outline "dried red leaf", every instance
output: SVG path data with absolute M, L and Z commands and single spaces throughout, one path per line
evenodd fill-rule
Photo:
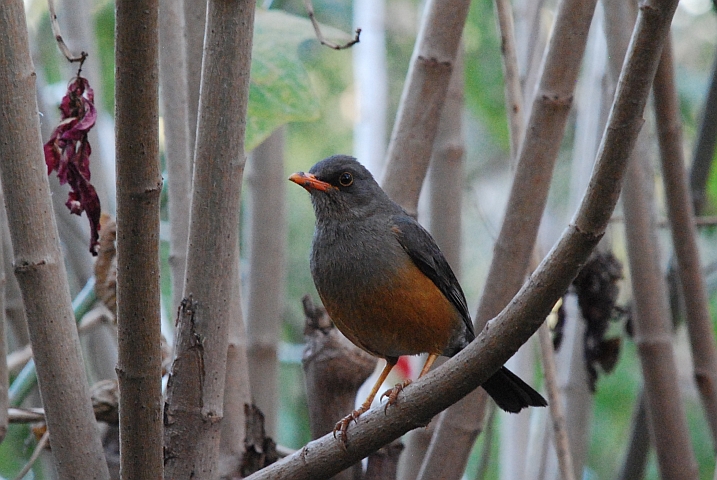
M 99 243 L 99 236 L 101 208 L 99 198 L 95 189 L 90 182 L 91 177 L 90 164 L 91 147 L 88 138 L 89 132 L 94 125 L 97 117 L 97 112 L 94 106 L 94 93 L 86 78 L 78 77 L 69 84 L 67 92 L 60 105 L 61 121 L 44 147 L 45 159 L 49 174 L 56 170 L 61 184 L 69 184 L 71 188 L 66 205 L 72 214 L 81 215 L 83 211 L 87 214 L 91 229 L 90 252 L 96 256 Z

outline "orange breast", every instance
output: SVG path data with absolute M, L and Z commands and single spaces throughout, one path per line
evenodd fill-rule
M 384 282 L 364 288 L 362 292 L 348 292 L 343 299 L 329 299 L 321 297 L 325 307 L 339 329 L 354 343 L 368 352 L 380 357 L 394 357 L 424 353 L 441 354 L 447 346 L 454 331 L 460 327 L 461 318 L 457 310 L 428 277 L 410 262 L 389 282 Z

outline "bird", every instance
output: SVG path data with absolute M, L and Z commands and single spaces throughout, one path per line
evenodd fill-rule
M 432 236 L 398 204 L 391 200 L 369 171 L 354 158 L 347 155 L 334 155 L 316 163 L 309 171 L 293 173 L 288 179 L 309 192 L 316 219 L 310 257 L 310 270 L 321 301 L 337 328 L 354 344 L 372 355 L 385 360 L 386 364 L 363 404 L 335 424 L 334 433 L 346 444 L 348 426 L 369 409 L 382 384 L 401 356 L 428 354 L 419 378 L 428 372 L 438 356 L 452 357 L 476 338 L 464 293 L 449 264 Z M 528 406 L 546 406 L 547 402 L 541 395 L 504 366 L 481 385 L 500 408 L 515 414 Z M 400 391 L 409 384 L 409 379 L 383 394 L 389 398 L 385 408 L 396 403 Z

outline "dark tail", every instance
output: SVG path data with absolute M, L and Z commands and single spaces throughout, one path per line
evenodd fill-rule
M 542 407 L 547 406 L 547 401 L 536 391 L 528 385 L 516 375 L 505 367 L 503 367 L 481 385 L 493 399 L 500 408 L 511 413 L 518 413 L 524 408 L 531 406 Z

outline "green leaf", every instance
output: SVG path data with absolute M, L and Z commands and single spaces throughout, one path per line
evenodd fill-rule
M 317 42 L 311 22 L 307 19 L 276 10 L 257 10 L 256 14 L 246 136 L 246 151 L 250 151 L 265 139 L 278 127 L 289 122 L 316 120 L 320 114 L 320 104 L 319 97 L 312 86 L 309 74 L 301 57 L 302 48 L 306 42 Z M 325 35 L 337 36 L 337 31 L 326 27 L 321 27 Z M 347 36 L 338 31 L 338 36 Z

